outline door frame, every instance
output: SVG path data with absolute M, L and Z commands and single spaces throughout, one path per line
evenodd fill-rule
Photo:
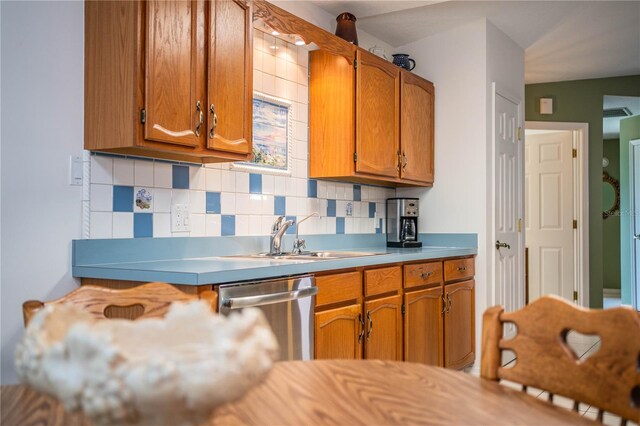
M 524 106 L 522 98 L 512 93 L 501 84 L 494 81 L 492 83 L 491 134 L 490 151 L 488 155 L 489 173 L 488 192 L 490 196 L 490 204 L 487 208 L 488 214 L 488 237 L 486 242 L 488 253 L 488 268 L 489 274 L 487 286 L 487 306 L 495 306 L 498 302 L 496 296 L 497 288 L 495 279 L 496 275 L 496 260 L 497 252 L 495 248 L 496 234 L 496 167 L 495 161 L 497 129 L 495 124 L 496 118 L 496 96 L 500 95 L 518 106 L 518 128 L 522 129 L 521 139 L 519 143 L 519 156 L 518 160 L 521 166 L 521 171 L 518 176 L 517 191 L 519 211 L 516 216 L 524 221 Z M 521 254 L 518 258 L 518 262 L 520 279 L 515 288 L 519 296 L 519 307 L 524 307 L 525 301 L 525 296 L 524 227 L 519 235 L 518 245 Z
M 630 230 L 632 231 L 628 237 L 631 239 L 631 283 L 630 287 L 631 293 L 631 300 L 633 308 L 637 310 L 640 308 L 640 302 L 638 299 L 639 294 L 637 286 L 638 284 L 636 278 L 636 245 L 633 236 L 635 230 L 634 215 L 629 213 Z M 629 142 L 629 186 L 630 196 L 629 211 L 634 212 L 634 190 L 635 180 L 633 175 L 634 169 L 634 165 L 633 150 L 634 146 L 640 145 L 640 139 L 634 139 Z
M 573 171 L 574 179 L 573 203 L 574 209 L 574 217 L 578 222 L 578 228 L 574 235 L 574 287 L 578 292 L 578 305 L 585 307 L 589 307 L 590 296 L 589 291 L 589 206 L 588 167 L 589 123 L 538 121 L 525 121 L 525 130 L 549 130 L 572 131 L 573 149 L 577 149 L 577 157 L 576 166 Z

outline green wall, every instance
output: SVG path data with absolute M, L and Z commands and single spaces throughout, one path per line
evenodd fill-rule
M 602 177 L 603 131 L 603 97 L 607 95 L 628 96 L 640 96 L 640 75 L 630 76 L 525 85 L 525 117 L 526 121 L 588 122 L 589 126 L 589 223 L 589 259 L 590 303 L 591 307 L 602 307 L 603 269 L 603 237 L 602 202 Z M 539 101 L 540 97 L 551 97 L 554 101 L 554 113 L 550 115 L 539 115 Z
M 631 304 L 631 287 L 632 283 L 631 270 L 631 229 L 629 217 L 631 210 L 630 202 L 629 163 L 629 140 L 640 139 L 640 116 L 634 116 L 620 120 L 620 171 L 621 177 L 620 181 L 621 191 L 621 220 L 620 229 L 621 251 L 621 289 L 622 303 L 627 304 Z
M 603 221 L 603 287 L 607 289 L 620 289 L 621 276 L 620 239 L 620 216 L 617 214 L 609 217 Z M 613 178 L 620 181 L 620 146 L 619 139 L 610 139 L 603 142 L 603 156 L 609 158 L 609 164 L 604 170 Z M 602 209 L 610 207 L 604 200 Z

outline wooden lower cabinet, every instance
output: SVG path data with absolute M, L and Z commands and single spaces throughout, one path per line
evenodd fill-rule
M 365 327 L 366 331 L 365 348 L 365 359 L 377 359 L 402 361 L 403 357 L 402 346 L 402 295 L 397 295 L 364 302 L 365 314 Z
M 320 312 L 315 313 L 315 359 L 362 359 L 362 335 L 364 331 L 362 324 L 362 309 L 360 304 L 356 304 Z
M 405 310 L 404 323 L 404 361 L 415 362 L 437 366 L 443 366 L 443 329 L 442 298 L 443 292 L 442 285 L 434 288 L 406 293 L 404 297 Z
M 474 279 L 457 283 L 445 285 L 445 298 L 447 305 L 444 317 L 444 366 L 447 368 L 459 369 L 469 365 L 475 360 L 475 284 Z

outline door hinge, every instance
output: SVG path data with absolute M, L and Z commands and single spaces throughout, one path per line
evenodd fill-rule
M 573 291 L 573 300 L 574 302 L 578 302 L 578 293 L 577 291 Z
M 354 69 L 357 69 L 358 66 L 357 59 L 354 59 Z
M 405 304 L 402 304 L 401 307 L 401 314 L 404 315 L 405 315 Z
M 143 109 L 141 109 L 140 118 L 142 124 L 145 124 L 146 122 L 146 111 L 143 107 Z
M 354 158 L 353 156 L 354 162 L 357 162 L 357 152 L 354 152 Z
M 517 228 L 518 232 L 522 232 L 522 219 L 520 218 L 519 217 L 518 222 Z
M 522 129 L 523 128 L 519 127 L 517 129 L 517 137 L 518 141 L 522 140 Z
M 573 158 L 577 158 L 577 149 L 573 149 L 572 152 L 572 156 Z
M 573 229 L 577 229 L 578 227 L 578 221 L 574 219 L 573 222 Z

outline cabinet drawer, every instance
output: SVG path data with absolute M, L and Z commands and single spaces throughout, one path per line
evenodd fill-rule
M 474 258 L 467 258 L 463 259 L 448 260 L 444 261 L 444 276 L 446 282 L 450 281 L 462 279 L 474 276 L 475 272 L 474 264 Z
M 404 271 L 405 275 L 404 282 L 404 287 L 409 288 L 431 284 L 440 284 L 443 280 L 443 269 L 442 262 L 431 262 L 422 264 L 404 265 Z
M 350 272 L 348 273 L 343 273 L 316 277 L 316 284 L 319 290 L 316 296 L 316 306 L 333 304 L 362 298 L 362 278 L 360 272 Z
M 390 267 L 377 269 L 367 270 L 364 273 L 365 287 L 365 296 L 369 296 L 386 293 L 399 290 L 402 288 L 402 270 L 400 266 Z

